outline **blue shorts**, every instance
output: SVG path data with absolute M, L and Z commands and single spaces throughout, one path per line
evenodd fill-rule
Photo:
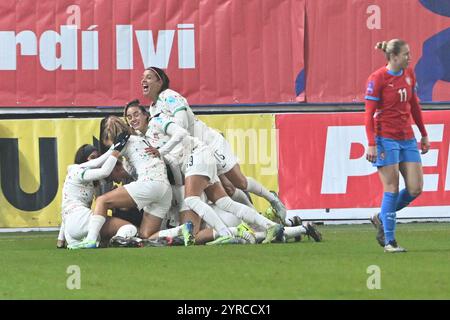
M 378 167 L 386 166 L 395 164 L 403 162 L 416 162 L 421 163 L 421 157 L 417 146 L 417 142 L 415 138 L 408 140 L 397 140 L 376 136 L 377 155 L 377 159 L 373 166 Z

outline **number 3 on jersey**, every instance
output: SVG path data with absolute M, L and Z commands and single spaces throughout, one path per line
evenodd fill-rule
M 398 92 L 400 96 L 400 102 L 406 102 L 407 100 L 407 92 L 406 88 L 402 88 L 398 90 Z

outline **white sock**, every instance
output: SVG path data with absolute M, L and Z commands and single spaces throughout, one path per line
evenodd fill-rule
M 233 236 L 238 236 L 238 232 L 237 227 L 231 227 L 227 228 L 229 229 Z
M 57 240 L 63 241 L 65 240 L 64 231 L 64 221 L 62 221 L 59 232 Z
M 182 234 L 182 229 L 183 225 L 181 225 L 173 228 L 162 230 L 159 231 L 159 237 L 170 237 L 172 238 L 178 236 Z
M 93 214 L 90 218 L 88 229 L 88 234 L 86 238 L 87 241 L 96 241 L 99 235 L 101 229 L 107 218 L 101 215 Z
M 192 210 L 196 213 L 210 226 L 218 232 L 219 236 L 232 235 L 231 233 L 225 224 L 211 207 L 207 204 L 201 201 L 200 197 L 196 196 L 185 198 L 185 204 Z
M 234 194 L 231 196 L 232 200 L 245 205 L 249 207 L 254 208 L 253 204 L 250 201 L 245 192 L 238 188 L 236 188 Z
M 130 224 L 126 224 L 126 225 L 121 226 L 116 233 L 116 236 L 119 236 L 125 238 L 130 238 L 136 235 L 137 233 L 137 229 L 134 225 Z
M 266 232 L 255 232 L 256 243 L 259 243 L 263 241 L 266 237 Z
M 255 224 L 261 227 L 266 229 L 271 226 L 277 224 L 270 220 L 265 217 L 261 215 L 255 210 L 240 203 L 234 201 L 229 197 L 225 196 L 227 197 L 223 197 L 216 201 L 216 206 L 225 211 L 229 212 L 233 214 L 240 219 L 250 224 Z
M 258 182 L 254 179 L 250 177 L 246 177 L 247 179 L 247 189 L 246 191 L 250 192 L 264 198 L 268 201 L 271 202 L 275 200 L 275 196 L 268 190 Z
M 284 230 L 284 234 L 287 239 L 293 238 L 301 235 L 302 234 L 306 234 L 306 230 L 304 226 L 296 226 L 294 227 L 285 227 Z

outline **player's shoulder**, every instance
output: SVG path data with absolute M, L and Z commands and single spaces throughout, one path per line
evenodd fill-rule
M 128 142 L 132 142 L 131 143 L 141 140 L 142 136 L 146 133 L 139 132 L 139 134 L 135 134 L 131 135 L 130 136 L 128 140 Z
M 179 93 L 174 90 L 170 89 L 166 89 L 159 94 L 159 98 L 162 100 L 166 100 L 170 98 L 175 98 L 182 95 L 179 94 Z
M 369 79 L 383 79 L 385 74 L 387 73 L 386 68 L 387 67 L 383 66 L 374 71 L 370 74 Z
M 160 95 L 160 99 L 167 104 L 170 105 L 179 106 L 177 105 L 183 104 L 181 105 L 187 104 L 187 100 L 179 93 L 171 89 L 165 89 Z
M 81 177 L 84 172 L 89 169 L 88 167 L 84 167 L 79 164 L 72 164 L 68 166 L 67 173 L 67 179 L 71 180 L 72 181 L 77 180 L 81 180 Z
M 414 79 L 415 79 L 415 74 L 414 70 L 410 67 L 409 67 L 407 68 L 406 68 L 404 72 L 405 72 L 405 76 L 408 76 Z

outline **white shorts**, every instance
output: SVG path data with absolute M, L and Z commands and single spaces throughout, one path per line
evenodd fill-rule
M 172 190 L 169 184 L 158 181 L 135 181 L 125 185 L 124 187 L 136 204 L 139 210 L 144 209 L 144 212 L 163 219 L 166 215 L 171 205 L 172 197 Z
M 219 181 L 220 181 L 217 175 L 217 163 L 215 159 L 212 154 L 211 149 L 207 146 L 200 146 L 195 149 L 188 158 L 185 164 L 185 177 L 196 175 L 205 176 L 209 177 L 211 185 Z
M 233 153 L 231 147 L 229 143 L 223 136 L 219 135 L 210 146 L 212 150 L 217 163 L 217 174 L 220 175 L 224 174 L 229 171 L 238 163 L 238 159 Z
M 63 211 L 64 227 L 64 234 L 66 241 L 68 245 L 72 245 L 80 242 L 87 236 L 88 232 L 90 218 L 92 215 L 92 210 L 88 208 L 80 206 L 80 207 L 73 208 L 67 211 Z

